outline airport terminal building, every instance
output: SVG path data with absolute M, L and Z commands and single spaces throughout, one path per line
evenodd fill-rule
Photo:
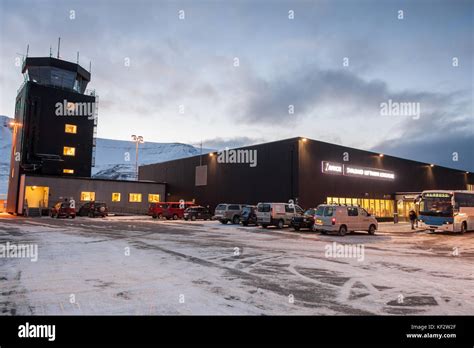
M 414 200 L 422 190 L 433 189 L 474 190 L 474 175 L 468 172 L 361 150 L 304 138 L 294 138 L 182 159 L 139 167 L 139 179 L 167 183 L 166 201 L 194 200 L 198 203 L 213 208 L 220 203 L 235 203 L 256 204 L 260 202 L 287 202 L 292 199 L 304 208 L 314 207 L 321 203 L 358 204 L 382 220 L 391 220 L 397 213 L 402 220 L 414 206 Z

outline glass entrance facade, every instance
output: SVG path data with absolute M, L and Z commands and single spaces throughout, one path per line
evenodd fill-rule
M 379 217 L 393 217 L 394 211 L 394 201 L 385 199 L 376 199 L 354 198 L 328 197 L 327 198 L 327 203 L 339 204 L 346 205 L 354 205 L 359 206 L 363 208 L 368 211 L 372 215 Z

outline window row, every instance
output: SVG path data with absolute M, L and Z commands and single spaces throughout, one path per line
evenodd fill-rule
M 374 199 L 348 198 L 331 197 L 327 197 L 327 203 L 351 205 L 359 206 L 363 208 L 372 215 L 379 217 L 393 217 L 394 209 L 394 200 Z
M 85 191 L 81 192 L 81 201 L 94 201 L 96 200 L 95 193 L 96 192 L 88 191 Z M 129 193 L 128 196 L 128 202 L 135 202 L 137 203 L 142 202 L 142 193 Z M 160 194 L 148 194 L 148 201 L 149 203 L 153 203 L 160 202 Z M 111 197 L 111 201 L 114 202 L 120 202 L 121 200 L 121 193 L 117 192 L 113 192 Z

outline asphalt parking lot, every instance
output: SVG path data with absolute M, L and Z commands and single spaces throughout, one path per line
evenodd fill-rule
M 407 224 L 381 223 L 375 237 L 362 232 L 349 234 L 343 237 L 289 229 L 282 230 L 226 225 L 213 221 L 157 221 L 145 216 L 65 219 L 11 217 L 0 214 L 0 245 L 15 244 L 38 245 L 37 262 L 27 258 L 0 258 L 0 312 L 4 315 L 80 315 L 84 314 L 141 315 L 173 315 L 206 314 L 229 315 L 245 314 L 256 315 L 360 315 L 403 314 L 458 315 L 474 313 L 474 232 L 458 235 L 412 231 Z

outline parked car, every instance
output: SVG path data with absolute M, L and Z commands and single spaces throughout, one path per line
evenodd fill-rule
M 373 235 L 378 228 L 378 223 L 376 219 L 364 209 L 356 206 L 332 205 L 323 204 L 318 206 L 315 217 L 315 225 L 314 229 L 320 231 L 324 234 L 328 232 L 338 232 L 338 234 L 342 236 L 351 231 L 368 231 L 369 234 Z
M 222 223 L 227 224 L 230 220 L 234 224 L 240 224 L 240 219 L 244 205 L 240 204 L 220 204 L 216 207 L 213 219 L 218 220 Z
M 245 205 L 247 206 L 243 207 L 240 219 L 242 225 L 247 226 L 250 224 L 252 224 L 256 225 L 257 223 L 257 218 L 256 213 L 257 209 L 256 206 L 249 205 Z
M 167 203 L 163 203 L 159 202 L 160 203 L 151 203 L 150 206 L 149 204 L 148 215 L 153 217 L 154 219 L 159 218 L 159 219 L 163 218 L 164 211 L 167 209 L 168 205 Z
M 167 202 L 167 206 L 163 211 L 163 218 L 164 216 L 167 220 L 174 219 L 172 220 L 182 219 L 184 216 L 184 212 L 186 208 L 196 205 L 192 202 Z
M 257 208 L 257 224 L 265 228 L 272 225 L 280 229 L 287 225 L 291 225 L 292 218 L 298 215 L 302 215 L 304 212 L 302 208 L 295 204 L 285 203 L 258 203 Z
M 108 214 L 108 210 L 107 206 L 105 202 L 100 202 L 92 201 L 86 203 L 82 205 L 78 212 L 78 216 L 98 217 L 98 216 L 102 217 L 106 217 Z
M 188 208 L 187 208 L 184 213 L 184 217 L 185 221 L 190 220 L 194 221 L 198 219 L 208 220 L 212 218 L 212 216 L 211 212 L 207 208 L 200 206 L 192 206 Z
M 298 231 L 302 228 L 307 228 L 311 230 L 313 229 L 315 221 L 316 208 L 309 208 L 311 209 L 306 210 L 303 215 L 297 215 L 292 218 L 291 225 L 294 229 L 296 231 Z
M 69 202 L 58 202 L 51 208 L 50 215 L 53 218 L 58 218 L 62 217 L 69 218 L 69 217 L 74 219 L 76 216 L 76 212 L 75 208 L 71 208 Z

